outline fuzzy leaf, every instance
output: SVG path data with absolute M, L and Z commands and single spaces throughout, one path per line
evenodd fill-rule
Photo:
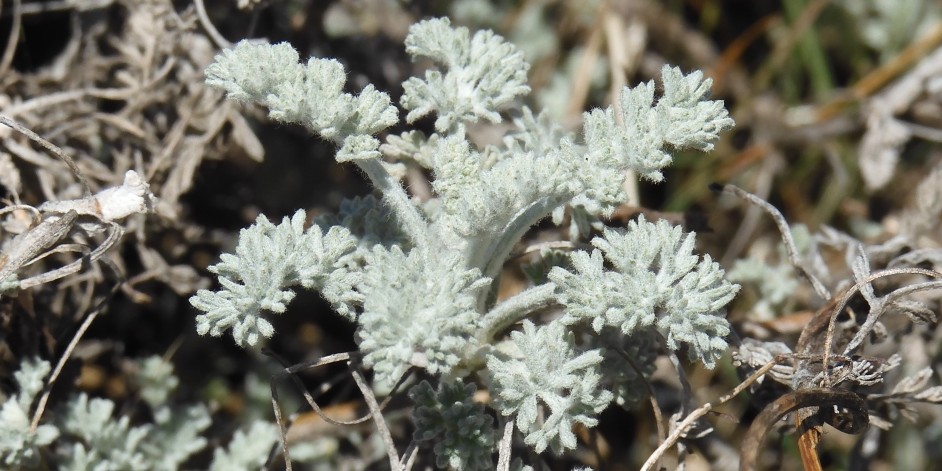
M 631 88 L 624 88 L 619 99 L 623 124 L 618 126 L 613 109 L 595 110 L 584 114 L 585 140 L 589 150 L 586 159 L 595 165 L 620 171 L 631 169 L 654 182 L 664 179 L 659 170 L 671 163 L 672 157 L 664 150 L 667 145 L 677 148 L 690 148 L 706 151 L 711 149 L 718 138 L 719 133 L 732 127 L 733 123 L 721 101 L 707 100 L 712 81 L 698 71 L 684 76 L 679 69 L 664 66 L 661 73 L 665 93 L 655 105 L 653 80 Z
M 598 349 L 579 353 L 575 348 L 573 334 L 566 331 L 563 324 L 555 322 L 538 329 L 531 321 L 523 321 L 523 332 L 512 332 L 511 337 L 519 352 L 516 356 L 492 354 L 488 356 L 487 365 L 493 376 L 493 392 L 496 396 L 495 407 L 504 416 L 516 415 L 516 427 L 525 435 L 525 443 L 533 447 L 539 454 L 549 446 L 556 452 L 575 448 L 577 443 L 572 429 L 576 422 L 590 428 L 597 424 L 596 416 L 613 400 L 613 393 L 602 389 L 599 365 L 603 358 Z
M 85 394 L 81 394 L 68 403 L 63 414 L 61 428 L 64 434 L 72 435 L 80 439 L 65 457 L 63 469 L 98 469 L 95 465 L 108 462 L 109 469 L 136 470 L 145 471 L 151 469 L 149 461 L 141 449 L 141 444 L 151 429 L 149 425 L 131 427 L 128 417 L 124 416 L 116 420 L 112 416 L 114 403 L 105 399 L 89 399 Z
M 451 28 L 449 19 L 440 18 L 422 21 L 412 26 L 405 42 L 407 52 L 415 58 L 428 57 L 445 70 L 428 70 L 423 79 L 413 77 L 403 83 L 404 92 L 401 99 L 402 106 L 410 112 L 405 119 L 410 123 L 432 112 L 439 114 L 434 126 L 438 132 L 445 132 L 460 122 L 476 122 L 482 118 L 492 122 L 501 122 L 497 110 L 510 103 L 518 96 L 528 93 L 530 89 L 526 84 L 526 75 L 529 65 L 525 62 L 523 53 L 499 36 L 490 31 L 478 31 L 472 36 L 466 27 Z
M 475 309 L 477 297 L 481 289 L 490 285 L 490 279 L 480 277 L 480 270 L 462 270 L 457 258 L 432 256 L 416 249 L 405 255 L 397 246 L 389 250 L 377 245 L 368 260 L 362 283 L 357 287 L 365 299 L 357 333 L 360 348 L 364 353 L 364 363 L 375 370 L 374 382 L 382 388 L 392 386 L 409 366 L 420 366 L 433 374 L 447 374 L 464 358 L 465 350 L 473 347 L 473 335 L 479 315 Z
M 422 381 L 410 390 L 409 395 L 414 403 L 413 418 L 416 428 L 413 438 L 417 441 L 430 441 L 434 443 L 436 463 L 439 467 L 464 471 L 489 470 L 495 468 L 491 456 L 494 446 L 493 418 L 485 412 L 483 406 L 473 401 L 475 388 L 473 384 L 464 384 L 460 382 L 442 382 L 436 392 L 427 381 Z
M 195 307 L 206 312 L 197 317 L 197 330 L 200 335 L 220 336 L 231 327 L 236 343 L 241 346 L 255 345 L 261 337 L 270 338 L 274 332 L 273 325 L 262 316 L 262 310 L 282 314 L 296 293 L 288 288 L 300 285 L 309 289 L 319 290 L 338 312 L 352 319 L 353 313 L 351 305 L 361 301 L 361 297 L 351 289 L 357 278 L 346 270 L 343 259 L 354 250 L 356 242 L 347 230 L 341 227 L 331 228 L 325 235 L 318 225 L 304 230 L 305 213 L 299 209 L 290 220 L 286 217 L 277 227 L 260 215 L 255 225 L 241 231 L 235 255 L 223 254 L 221 263 L 211 266 L 210 270 L 218 274 L 223 289 L 218 291 L 200 290 L 189 300 Z
M 738 292 L 739 286 L 725 281 L 723 270 L 706 255 L 703 259 L 692 253 L 694 234 L 683 234 L 681 227 L 672 227 L 667 222 L 649 223 L 642 218 L 631 222 L 625 232 L 606 230 L 603 237 L 594 239 L 593 243 L 598 249 L 589 254 L 579 252 L 572 255 L 573 271 L 554 267 L 548 277 L 557 284 L 560 300 L 568 309 L 560 321 L 566 324 L 586 322 L 598 333 L 606 326 L 618 328 L 629 337 L 639 329 L 654 326 L 666 337 L 668 349 L 677 350 L 682 343 L 688 345 L 691 358 L 699 359 L 709 368 L 714 367 L 716 359 L 728 348 L 725 338 L 730 332 L 728 323 L 723 316 L 723 308 Z M 615 269 L 606 270 L 602 254 Z
M 266 105 L 270 111 L 270 117 L 279 121 L 301 124 L 325 138 L 340 142 L 351 136 L 374 134 L 398 122 L 398 113 L 386 93 L 377 91 L 371 84 L 365 87 L 357 97 L 343 92 L 347 76 L 343 67 L 337 60 L 312 58 L 302 65 L 298 63 L 298 54 L 287 42 L 274 45 L 252 43 L 244 40 L 215 57 L 215 62 L 206 68 L 207 84 L 225 90 L 229 97 L 241 101 L 255 101 Z
M 28 358 L 23 360 L 18 371 L 13 374 L 19 387 L 19 393 L 8 397 L 0 408 L 0 463 L 12 469 L 16 469 L 35 466 L 39 461 L 39 452 L 38 448 L 49 444 L 59 436 L 59 430 L 55 425 L 47 424 L 39 425 L 35 431 L 30 430 L 31 423 L 30 414 L 32 403 L 44 384 L 44 379 L 51 370 L 49 362 L 33 358 Z
M 220 471 L 240 469 L 258 469 L 264 466 L 268 459 L 268 455 L 272 446 L 278 442 L 278 431 L 276 425 L 266 422 L 255 420 L 247 430 L 238 430 L 226 449 L 218 448 L 214 451 L 213 460 L 209 469 L 213 471 Z
M 225 50 L 215 57 L 214 63 L 206 68 L 206 84 L 226 91 L 228 98 L 244 102 L 253 101 L 263 101 L 282 83 L 293 81 L 304 72 L 298 63 L 299 55 L 290 44 L 284 42 L 273 45 L 240 41 L 234 48 Z

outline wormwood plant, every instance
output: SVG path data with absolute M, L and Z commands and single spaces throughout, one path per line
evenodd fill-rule
M 400 103 L 409 124 L 432 114 L 435 118 L 432 135 L 413 130 L 379 140 L 376 136 L 398 122 L 398 112 L 387 94 L 368 85 L 355 96 L 344 91 L 345 69 L 337 60 L 312 58 L 303 63 L 291 45 L 242 42 L 219 55 L 206 71 L 207 83 L 224 90 L 234 100 L 264 104 L 273 120 L 298 124 L 338 145 L 337 162 L 356 164 L 378 193 L 343 203 L 338 214 L 316 219 L 308 228 L 303 209 L 277 224 L 260 215 L 253 226 L 242 230 L 234 254 L 225 254 L 210 270 L 219 276 L 220 290 L 200 290 L 190 302 L 204 312 L 197 317 L 197 332 L 219 337 L 228 331 L 239 346 L 252 347 L 275 333 L 266 317 L 285 312 L 299 287 L 318 291 L 337 313 L 355 324 L 359 352 L 342 357 L 373 370 L 373 389 L 389 393 L 409 371 L 421 370 L 438 385 L 423 381 L 412 387 L 416 444 L 432 447 L 438 466 L 464 470 L 491 469 L 498 441 L 493 418 L 473 397 L 476 388 L 486 389 L 492 399 L 487 405 L 509 421 L 533 450 L 560 453 L 576 448 L 575 425 L 594 427 L 599 413 L 614 402 L 625 405 L 641 396 L 639 378 L 662 349 L 681 352 L 711 369 L 726 350 L 729 327 L 723 308 L 739 290 L 710 257 L 693 254 L 695 236 L 663 221 L 636 220 L 621 228 L 604 228 L 588 250 L 547 254 L 547 269 L 529 289 L 497 302 L 497 280 L 514 247 L 534 224 L 547 217 L 561 225 L 571 213 L 575 235 L 588 233 L 593 218 L 608 215 L 627 198 L 621 186 L 628 172 L 653 181 L 663 180 L 661 170 L 671 163 L 670 149 L 711 150 L 720 133 L 734 125 L 720 101 L 708 100 L 711 80 L 665 65 L 658 95 L 654 81 L 623 89 L 614 106 L 585 113 L 580 135 L 567 133 L 544 116 L 522 106 L 501 145 L 479 146 L 468 140 L 468 126 L 481 120 L 495 123 L 528 92 L 524 55 L 497 34 L 452 27 L 446 18 L 413 24 L 404 44 L 409 55 L 435 64 L 424 76 L 406 79 Z M 406 166 L 418 166 L 432 176 L 433 197 L 425 202 L 409 196 L 400 180 Z M 373 417 L 386 441 L 392 469 L 402 469 L 412 462 L 408 452 L 400 460 L 376 406 Z M 499 468 L 508 469 L 511 429 L 505 429 Z
M 152 423 L 133 425 L 130 416 L 115 412 L 116 402 L 102 398 L 89 398 L 84 392 L 74 396 L 55 410 L 52 421 L 39 425 L 37 416 L 30 418 L 30 413 L 52 369 L 48 362 L 33 358 L 24 359 L 14 377 L 19 391 L 0 405 L 0 463 L 3 469 L 124 470 L 177 470 L 192 456 L 208 446 L 208 440 L 202 436 L 211 425 L 211 413 L 206 405 L 197 403 L 180 407 L 169 405 L 168 399 L 179 384 L 170 364 L 158 356 L 141 360 L 135 384 L 153 419 Z M 236 432 L 228 448 L 215 447 L 209 470 L 218 471 L 238 469 L 257 469 L 264 465 L 271 447 L 277 439 L 275 427 L 267 422 L 255 421 L 247 428 Z M 44 398 L 37 402 L 45 404 Z

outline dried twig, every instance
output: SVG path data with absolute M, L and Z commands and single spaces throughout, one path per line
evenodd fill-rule
M 830 291 L 804 265 L 799 257 L 798 252 L 791 235 L 789 226 L 780 212 L 772 205 L 766 201 L 734 185 L 730 184 L 722 185 L 715 183 L 710 186 L 711 191 L 730 193 L 739 197 L 754 205 L 764 209 L 773 219 L 781 234 L 790 262 L 811 284 L 816 293 L 823 299 L 831 299 Z
M 395 445 L 380 408 L 372 391 L 360 372 L 358 367 L 351 365 L 351 373 L 365 400 L 372 416 L 378 432 L 385 445 L 391 468 L 391 471 L 401 471 L 400 459 L 396 450 Z
M 64 162 L 82 186 L 86 197 L 92 194 L 87 180 L 75 163 L 73 159 L 56 146 L 16 121 L 3 114 L 0 114 L 0 123 L 10 127 L 25 135 L 35 142 L 39 144 Z
M 216 45 L 221 49 L 226 49 L 232 47 L 232 43 L 225 39 L 212 23 L 207 14 L 203 0 L 194 0 L 200 23 L 206 32 Z
M 119 290 L 121 285 L 125 282 L 124 278 L 119 269 L 109 262 L 105 264 L 110 267 L 119 279 L 112 287 L 107 295 L 103 297 L 94 310 L 89 313 L 74 335 L 63 353 L 60 357 L 55 368 L 47 380 L 43 393 L 39 400 L 30 425 L 30 432 L 35 433 L 40 421 L 53 385 L 64 367 L 64 365 L 70 357 L 84 334 L 94 321 L 98 315 L 104 312 L 115 293 Z
M 48 218 L 36 226 L 14 238 L 6 253 L 0 254 L 0 283 L 15 274 L 20 268 L 32 262 L 39 253 L 55 244 L 67 235 L 72 228 L 78 216 L 75 211 L 70 211 L 54 217 Z
M 6 47 L 0 60 L 0 77 L 5 76 L 9 69 L 13 59 L 19 40 L 22 18 L 22 9 L 21 0 L 13 0 L 13 20 L 9 36 L 8 37 Z
M 663 413 L 656 396 L 656 393 L 653 386 L 635 361 L 620 348 L 613 348 L 614 351 L 626 361 L 642 381 L 647 389 L 649 394 L 649 399 L 651 404 L 655 422 L 658 440 L 658 444 L 664 442 L 666 438 L 666 432 L 664 428 L 664 424 Z
M 417 443 L 414 439 L 404 452 L 400 464 L 400 468 L 403 471 L 410 471 L 414 467 L 415 461 L 418 455 L 418 448 Z
M 829 374 L 831 350 L 837 318 L 855 294 L 874 280 L 888 276 L 900 274 L 919 274 L 939 278 L 942 274 L 933 271 L 916 268 L 903 268 L 886 270 L 865 276 L 843 291 L 841 295 L 831 298 L 827 304 L 819 310 L 803 330 L 796 346 L 796 352 L 800 358 L 807 358 L 807 355 L 821 355 L 820 366 L 814 366 L 807 360 L 798 363 L 793 381 L 794 392 L 789 394 L 803 394 L 803 391 L 822 391 L 814 381 L 819 376 L 815 373 L 819 371 L 823 373 L 823 386 L 830 386 L 832 378 Z M 820 430 L 812 419 L 814 413 L 807 410 L 807 406 L 797 407 L 796 420 L 801 431 L 799 438 L 799 449 L 803 462 L 808 469 L 820 469 L 816 451 Z M 855 336 L 856 342 L 852 341 L 844 351 L 848 354 L 852 353 L 869 334 L 883 310 L 882 306 L 871 306 L 870 314 Z M 861 421 L 860 414 L 866 414 L 866 409 L 861 412 L 859 408 L 851 410 L 854 415 L 854 421 Z M 824 389 L 832 393 L 840 391 L 836 389 Z M 826 402 L 818 405 L 830 405 Z M 821 411 L 828 411 L 825 406 Z M 832 400 L 837 396 L 829 396 Z M 770 408 L 775 409 L 774 403 Z
M 721 265 L 730 266 L 740 255 L 743 250 L 753 239 L 753 234 L 760 220 L 762 209 L 756 204 L 747 208 L 735 233 L 721 259 Z M 764 155 L 761 166 L 757 172 L 753 187 L 757 197 L 764 200 L 771 194 L 776 173 L 781 166 L 783 159 L 778 151 L 766 146 L 759 147 Z
M 281 434 L 282 450 L 286 465 L 287 471 L 292 471 L 292 466 L 287 441 L 287 424 L 282 415 L 276 383 L 276 379 L 284 376 L 288 376 L 300 383 L 294 375 L 295 372 L 342 361 L 349 361 L 351 357 L 351 353 L 338 353 L 340 354 L 329 355 L 313 363 L 308 363 L 287 368 L 273 375 L 270 383 L 272 400 L 273 411 Z M 335 421 L 324 414 L 311 397 L 309 403 L 316 413 L 327 422 L 334 423 L 338 423 L 343 424 L 343 422 Z M 300 389 L 304 392 L 306 400 L 310 395 L 303 386 Z M 273 354 L 268 353 L 277 359 Z
M 499 444 L 498 461 L 496 471 L 509 471 L 511 459 L 511 448 L 514 424 L 513 420 L 510 420 L 505 424 L 502 438 Z
M 290 378 L 302 393 L 305 399 L 316 414 L 326 422 L 333 425 L 344 426 L 357 425 L 366 422 L 371 418 L 370 413 L 364 416 L 353 420 L 345 421 L 334 419 L 324 413 L 322 408 L 318 405 L 312 395 L 307 390 L 296 375 L 297 372 L 322 366 L 341 361 L 351 361 L 356 358 L 356 353 L 347 352 L 326 356 L 313 363 L 304 363 L 288 367 L 274 374 L 272 378 L 273 393 L 277 394 L 274 389 L 275 381 L 286 377 Z M 385 409 L 392 397 L 405 382 L 409 375 L 407 374 L 402 375 L 393 388 L 390 394 L 383 402 L 380 406 L 380 410 Z M 277 358 L 271 351 L 265 351 L 268 355 Z
M 124 229 L 119 225 L 115 223 L 109 223 L 109 229 L 108 237 L 97 247 L 86 255 L 64 266 L 20 281 L 18 285 L 20 289 L 26 289 L 53 281 L 79 271 L 90 263 L 98 260 L 120 240 L 124 233 Z
M 696 421 L 707 414 L 714 408 L 727 402 L 739 394 L 764 375 L 775 366 L 779 363 L 788 360 L 790 356 L 780 355 L 765 365 L 739 384 L 730 392 L 723 396 L 713 403 L 707 403 L 693 411 L 685 418 L 680 422 L 674 430 L 648 458 L 641 468 L 641 471 L 651 471 L 666 451 L 675 445 L 680 438 L 686 434 Z
M 343 361 L 350 363 L 358 360 L 357 352 L 346 352 L 326 356 L 314 362 L 301 363 L 283 369 L 272 375 L 270 386 L 274 413 L 281 432 L 282 448 L 288 471 L 292 469 L 287 442 L 287 431 L 290 421 L 285 421 L 282 415 L 277 388 L 277 381 L 286 377 L 290 378 L 315 413 L 326 422 L 333 425 L 344 426 L 361 424 L 372 418 L 376 420 L 373 412 L 357 419 L 346 421 L 334 419 L 326 414 L 296 375 L 298 372 L 323 366 Z M 377 406 L 380 413 L 388 404 L 394 395 L 409 376 L 408 372 L 399 378 L 387 398 Z M 283 360 L 273 352 L 265 349 L 265 354 L 284 364 Z M 408 452 L 403 457 L 408 459 Z
M 919 274 L 935 278 L 942 278 L 942 273 L 930 270 L 912 267 L 908 268 L 890 269 L 877 272 L 856 283 L 845 291 L 840 301 L 829 317 L 827 332 L 822 350 L 822 364 L 825 369 L 828 365 L 834 328 L 837 316 L 846 306 L 852 296 L 863 286 L 877 279 L 902 274 Z M 858 331 L 845 349 L 845 356 L 853 353 L 870 333 L 884 310 L 880 309 L 878 313 L 871 313 Z M 914 291 L 907 290 L 902 294 L 906 294 L 924 289 L 931 289 L 939 287 L 939 283 L 922 284 Z

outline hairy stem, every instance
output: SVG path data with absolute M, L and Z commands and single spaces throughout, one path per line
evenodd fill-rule
M 500 233 L 499 237 L 495 239 L 487 238 L 476 241 L 471 244 L 469 263 L 471 267 L 480 267 L 484 275 L 493 279 L 498 275 L 513 247 L 531 227 L 543 218 L 550 214 L 552 210 L 560 204 L 559 198 L 544 197 L 535 201 L 517 213 L 508 223 Z
M 488 343 L 496 335 L 511 325 L 525 318 L 534 312 L 551 306 L 557 303 L 554 291 L 555 283 L 547 283 L 526 290 L 508 299 L 496 306 L 483 317 L 479 338 L 484 342 Z
M 379 160 L 358 160 L 357 165 L 368 177 L 375 188 L 381 191 L 385 203 L 392 209 L 405 232 L 416 247 L 428 246 L 428 225 L 399 182 L 388 173 Z

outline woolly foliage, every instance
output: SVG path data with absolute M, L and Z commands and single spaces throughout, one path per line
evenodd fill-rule
M 270 338 L 274 331 L 273 326 L 261 314 L 263 310 L 281 314 L 295 294 L 289 287 L 300 285 L 306 288 L 319 290 L 336 311 L 352 319 L 354 315 L 352 305 L 361 302 L 361 297 L 351 288 L 358 277 L 344 268 L 343 258 L 355 249 L 356 241 L 344 227 L 334 226 L 325 233 L 317 225 L 304 230 L 305 212 L 299 209 L 290 220 L 286 217 L 277 227 L 261 214 L 254 225 L 241 231 L 235 254 L 222 254 L 220 263 L 208 268 L 219 275 L 220 291 L 199 290 L 190 300 L 193 305 L 206 313 L 197 316 L 197 330 L 200 335 L 220 336 L 230 328 L 237 345 L 255 345 L 261 337 Z
M 642 217 L 637 221 L 630 222 L 626 231 L 606 230 L 604 236 L 591 241 L 598 248 L 591 253 L 577 252 L 572 254 L 573 271 L 560 268 L 552 269 L 548 277 L 557 285 L 560 300 L 566 307 L 566 314 L 559 321 L 565 324 L 588 322 L 597 333 L 607 326 L 618 328 L 624 335 L 632 335 L 640 329 L 655 326 L 665 338 L 667 347 L 675 351 L 686 343 L 690 358 L 700 360 L 710 369 L 727 348 L 726 337 L 731 330 L 724 316 L 724 307 L 738 292 L 739 286 L 725 281 L 723 270 L 708 255 L 701 258 L 692 252 L 695 240 L 694 234 L 684 234 L 682 229 L 662 220 L 651 224 Z M 612 270 L 605 267 L 605 260 L 612 265 Z
M 473 335 L 479 315 L 476 310 L 476 301 L 480 290 L 490 284 L 490 280 L 482 277 L 477 269 L 461 270 L 457 258 L 433 264 L 431 255 L 416 249 L 405 255 L 397 246 L 390 249 L 376 246 L 369 258 L 359 290 L 365 299 L 357 333 L 360 348 L 364 354 L 364 363 L 375 370 L 374 381 L 380 385 L 391 386 L 410 366 L 419 366 L 434 374 L 449 373 L 463 358 L 466 350 L 473 348 Z
M 445 71 L 431 70 L 426 72 L 424 79 L 413 77 L 403 83 L 404 92 L 401 99 L 402 106 L 410 111 L 405 119 L 410 123 L 433 112 L 439 114 L 434 126 L 438 132 L 443 132 L 462 122 L 476 122 L 481 118 L 500 123 L 501 118 L 497 110 L 510 103 L 518 96 L 529 93 L 530 89 L 526 83 L 529 66 L 525 61 L 523 53 L 499 36 L 488 30 L 476 32 L 472 37 L 466 27 L 451 28 L 448 18 L 436 18 L 414 24 L 405 40 L 406 50 L 413 58 L 426 57 L 442 67 Z
M 43 360 L 28 358 L 21 363 L 20 369 L 13 374 L 19 390 L 18 394 L 10 395 L 0 408 L 0 463 L 11 468 L 32 467 L 38 463 L 39 453 L 38 447 L 51 444 L 61 433 L 55 425 L 47 424 L 40 425 L 32 432 L 30 413 L 33 401 L 44 385 L 43 379 L 50 373 L 50 364 Z
M 475 386 L 471 384 L 464 384 L 459 381 L 453 382 L 442 382 L 436 391 L 427 381 L 422 381 L 410 390 L 409 395 L 414 402 L 413 419 L 416 426 L 414 437 L 416 441 L 433 443 L 438 467 L 466 471 L 489 470 L 495 468 L 491 457 L 495 443 L 494 439 L 493 418 L 485 412 L 482 405 L 473 401 Z
M 602 376 L 599 367 L 603 357 L 598 349 L 579 353 L 574 344 L 574 336 L 562 323 L 554 322 L 539 328 L 529 321 L 523 321 L 523 331 L 512 332 L 511 338 L 520 355 L 488 355 L 487 365 L 493 377 L 492 391 L 496 396 L 494 405 L 501 414 L 506 416 L 515 415 L 515 425 L 525 436 L 525 443 L 541 453 L 549 446 L 557 453 L 576 447 L 577 441 L 572 429 L 578 423 L 590 428 L 598 423 L 596 416 L 613 400 L 613 394 L 601 387 Z

